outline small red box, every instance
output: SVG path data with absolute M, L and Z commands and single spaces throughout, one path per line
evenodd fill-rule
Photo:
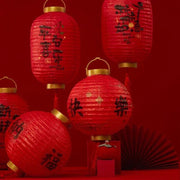
M 115 176 L 115 160 L 97 160 L 97 176 L 106 177 L 111 177 Z

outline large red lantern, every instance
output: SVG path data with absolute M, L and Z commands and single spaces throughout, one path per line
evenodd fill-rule
M 6 77 L 1 78 L 0 80 L 4 80 L 4 83 L 1 81 L 3 84 L 6 84 L 5 80 L 9 80 L 13 82 L 15 85 L 15 87 L 2 87 L 1 85 L 0 92 L 0 170 L 7 170 L 8 168 L 6 164 L 8 161 L 8 157 L 6 153 L 5 146 L 5 133 L 11 122 L 16 121 L 14 120 L 22 114 L 28 111 L 28 106 L 24 100 L 18 95 L 16 94 L 17 90 L 17 86 L 16 82 L 12 79 L 5 76 Z
M 63 115 L 54 110 L 51 113 L 39 111 L 34 111 L 26 113 L 20 116 L 15 122 L 11 124 L 6 133 L 6 148 L 8 156 L 10 160 L 8 163 L 8 167 L 15 171 L 21 170 L 30 176 L 57 176 L 62 166 L 66 163 L 69 158 L 71 151 L 71 143 L 69 135 L 65 127 L 60 121 L 68 120 Z
M 78 26 L 76 22 L 72 17 L 65 13 L 66 7 L 64 1 L 61 1 L 64 3 L 64 7 L 56 6 L 45 7 L 48 0 L 45 1 L 44 8 L 44 14 L 37 18 L 33 23 L 31 29 L 31 63 L 32 71 L 37 80 L 42 83 L 47 84 L 47 89 L 61 89 L 65 88 L 65 83 L 68 83 L 72 81 L 78 71 L 80 62 L 80 35 Z
M 92 136 L 92 140 L 96 140 L 100 139 L 101 140 L 110 139 L 110 135 L 111 135 L 118 131 L 126 126 L 131 115 L 132 108 L 132 104 L 131 97 L 125 86 L 119 81 L 109 76 L 110 72 L 109 64 L 105 61 L 109 68 L 107 69 L 96 69 L 88 70 L 88 67 L 91 62 L 98 60 L 103 60 L 99 58 L 96 58 L 90 62 L 87 67 L 87 75 L 88 77 L 76 84 L 70 93 L 67 104 L 68 111 L 69 117 L 75 127 L 79 130 L 85 134 Z
M 151 50 L 152 44 L 153 23 L 152 12 L 152 8 L 150 0 L 105 0 L 103 4 L 102 11 L 102 36 L 103 48 L 106 55 L 109 59 L 113 61 L 118 63 L 119 67 L 137 67 L 137 63 L 143 61 L 149 54 Z

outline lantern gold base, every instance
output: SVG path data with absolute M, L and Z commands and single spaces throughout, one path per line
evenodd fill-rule
M 65 12 L 66 11 L 64 7 L 56 6 L 49 6 L 51 7 L 46 7 L 43 9 L 44 13 L 53 12 Z
M 137 63 L 135 63 L 123 62 L 124 63 L 120 63 L 118 66 L 118 68 L 137 68 L 138 67 Z
M 65 89 L 65 84 L 47 84 L 47 89 Z
M 91 136 L 91 140 L 94 141 L 100 141 L 111 140 L 111 136 Z
M 51 112 L 54 116 L 60 120 L 61 120 L 62 123 L 68 123 L 69 121 L 69 119 L 59 111 L 57 109 L 53 109 Z
M 20 169 L 12 162 L 10 160 L 7 164 L 7 165 L 12 171 L 16 172 Z

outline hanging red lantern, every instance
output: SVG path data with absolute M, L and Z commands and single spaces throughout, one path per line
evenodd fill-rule
M 70 83 L 78 72 L 80 64 L 80 37 L 79 28 L 76 22 L 72 17 L 65 13 L 66 9 L 66 6 L 63 0 L 64 6 L 65 7 L 55 6 L 46 7 L 47 0 L 46 0 L 44 4 L 44 14 L 37 18 L 33 23 L 31 29 L 31 63 L 32 71 L 36 79 L 42 83 L 47 84 L 47 89 L 65 89 L 65 83 Z
M 26 113 L 20 116 L 15 122 L 11 124 L 6 133 L 6 150 L 9 158 L 8 167 L 16 172 L 19 168 L 28 175 L 31 176 L 54 176 L 58 175 L 61 168 L 66 163 L 69 158 L 71 151 L 71 143 L 69 135 L 65 127 L 60 121 L 67 121 L 68 119 L 60 113 L 53 109 L 52 113 L 45 112 L 39 111 L 34 111 Z
M 0 79 L 1 80 L 9 80 L 13 82 L 15 86 L 16 87 L 1 87 L 0 90 L 0 170 L 7 170 L 8 168 L 6 164 L 8 161 L 8 157 L 6 153 L 5 146 L 5 133 L 11 122 L 12 122 L 18 117 L 22 114 L 28 111 L 28 106 L 24 100 L 18 95 L 16 94 L 17 90 L 17 86 L 16 82 L 12 79 L 6 76 Z
M 110 139 L 110 135 L 111 135 L 118 131 L 126 126 L 131 115 L 132 108 L 132 104 L 131 97 L 125 86 L 119 81 L 109 76 L 110 72 L 110 68 L 108 63 L 104 59 L 96 58 L 88 64 L 86 69 L 88 77 L 76 84 L 70 93 L 67 104 L 68 111 L 69 117 L 75 127 L 85 134 L 92 136 L 92 140 L 101 140 Z M 108 66 L 108 69 L 96 69 L 88 70 L 89 65 L 95 60 L 100 60 L 106 62 Z
M 138 62 L 142 62 L 149 54 L 151 50 L 152 44 L 153 23 L 152 12 L 152 8 L 150 0 L 105 0 L 103 4 L 102 11 L 102 35 L 103 49 L 107 57 L 111 60 L 118 63 L 120 68 L 125 67 L 132 67 L 136 68 Z

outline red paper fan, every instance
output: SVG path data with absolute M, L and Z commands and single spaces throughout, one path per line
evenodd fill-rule
M 177 154 L 173 146 L 169 140 L 167 140 L 167 138 L 160 134 L 154 131 L 149 130 L 141 126 L 131 125 L 133 126 L 128 126 L 123 130 L 115 135 L 114 138 L 119 139 L 121 140 L 122 160 L 122 169 L 126 170 L 139 169 L 161 169 L 178 168 L 179 166 L 179 159 Z

